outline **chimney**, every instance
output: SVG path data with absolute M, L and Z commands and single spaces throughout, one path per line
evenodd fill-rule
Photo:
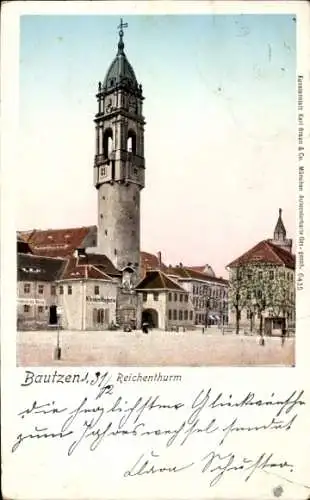
M 181 261 L 179 264 L 180 269 L 181 268 L 183 267 L 183 263 Z
M 162 267 L 162 258 L 160 250 L 157 254 L 158 265 L 159 271 Z

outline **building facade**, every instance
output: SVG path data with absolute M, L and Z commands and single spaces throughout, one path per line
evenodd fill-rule
M 17 253 L 17 325 L 18 329 L 42 329 L 46 328 L 50 321 L 51 311 L 55 310 L 57 305 L 57 292 L 56 281 L 61 274 L 65 264 L 64 259 L 37 256 L 30 253 Z
M 286 239 L 286 231 L 281 216 L 281 208 L 275 230 L 273 239 L 263 240 L 228 265 L 229 275 L 229 323 L 238 333 L 240 329 L 250 332 L 258 332 L 262 335 L 283 335 L 283 333 L 294 334 L 295 328 L 295 257 L 292 253 L 292 240 Z
M 222 278 L 218 278 L 209 270 L 210 266 L 205 266 L 206 272 L 198 271 L 192 268 L 181 265 L 174 267 L 169 267 L 166 272 L 168 276 L 177 281 L 189 294 L 190 300 L 193 305 L 194 311 L 194 324 L 206 326 L 225 326 L 228 322 L 228 281 Z

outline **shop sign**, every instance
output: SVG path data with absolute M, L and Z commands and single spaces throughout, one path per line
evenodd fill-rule
M 114 298 L 105 297 L 91 296 L 86 296 L 86 301 L 91 302 L 109 303 L 115 303 L 116 301 L 116 299 Z

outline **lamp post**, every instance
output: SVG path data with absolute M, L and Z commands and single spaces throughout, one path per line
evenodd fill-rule
M 57 305 L 56 307 L 56 311 L 55 320 L 55 324 L 54 321 L 51 325 L 52 327 L 56 329 L 56 346 L 54 350 L 54 359 L 59 361 L 61 358 L 60 336 L 60 327 L 59 320 L 61 315 L 61 311 L 59 307 Z
M 205 327 L 208 328 L 209 314 L 210 309 L 211 305 L 210 291 L 210 287 L 207 286 L 206 288 L 206 292 L 204 296 L 205 315 Z
M 221 299 L 221 323 L 222 333 L 224 336 L 224 311 L 226 311 L 225 302 L 225 300 L 223 296 Z

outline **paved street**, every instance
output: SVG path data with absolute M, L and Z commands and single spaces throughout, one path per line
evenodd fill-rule
M 147 335 L 139 331 L 128 333 L 121 331 L 81 332 L 60 331 L 60 343 L 62 350 L 61 361 L 54 361 L 53 357 L 56 344 L 56 332 L 45 331 L 37 332 L 17 332 L 17 365 L 22 366 L 49 366 L 53 365 L 74 366 L 111 365 L 128 366 L 197 366 L 284 365 L 289 366 L 294 363 L 295 340 L 291 338 L 286 340 L 285 344 L 282 348 L 280 338 L 267 338 L 265 346 L 260 346 L 255 336 L 236 335 L 232 333 L 223 335 L 218 329 L 207 329 L 205 335 L 200 330 L 176 333 L 153 330 Z

